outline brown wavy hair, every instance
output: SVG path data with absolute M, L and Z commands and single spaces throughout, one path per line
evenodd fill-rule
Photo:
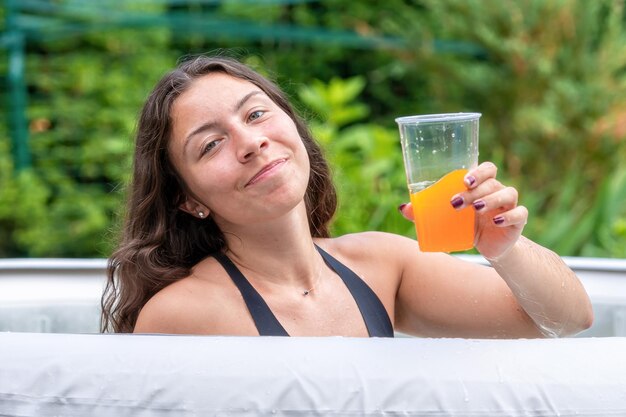
M 211 218 L 200 220 L 180 210 L 179 206 L 184 200 L 185 184 L 173 165 L 168 154 L 168 145 L 172 129 L 171 109 L 176 99 L 193 84 L 196 79 L 210 73 L 219 72 L 248 81 L 257 86 L 293 120 L 305 146 L 310 162 L 310 176 L 305 198 L 310 230 L 312 237 L 329 237 L 328 225 L 335 212 L 337 200 L 328 165 L 319 146 L 315 141 L 305 123 L 294 111 L 284 92 L 273 82 L 236 60 L 226 57 L 211 57 L 201 56 L 183 62 L 159 81 L 143 106 L 138 122 L 135 145 L 133 176 L 129 186 L 126 213 L 120 244 L 109 259 L 106 285 L 102 298 L 101 331 L 132 332 L 141 308 L 156 293 L 169 284 L 189 275 L 193 266 L 212 253 L 224 250 L 226 243 L 222 232 Z

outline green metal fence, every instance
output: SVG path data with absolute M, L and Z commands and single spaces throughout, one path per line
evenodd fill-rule
M 69 37 L 75 37 L 99 31 L 107 31 L 120 28 L 142 28 L 161 27 L 170 29 L 173 36 L 213 36 L 217 33 L 222 37 L 234 37 L 253 40 L 262 39 L 285 40 L 293 42 L 332 44 L 352 48 L 401 47 L 401 42 L 395 39 L 361 35 L 353 32 L 286 25 L 267 24 L 251 20 L 224 19 L 210 7 L 224 2 L 215 0 L 133 0 L 136 5 L 144 10 L 130 11 L 120 11 L 117 7 L 125 0 L 67 0 L 63 2 L 48 0 L 4 0 L 4 31 L 0 33 L 0 48 L 6 52 L 8 63 L 4 82 L 6 118 L 8 123 L 15 169 L 19 171 L 31 165 L 31 158 L 28 139 L 28 124 L 26 115 L 27 99 L 27 85 L 25 79 L 25 56 L 29 42 L 48 42 Z M 290 5 L 315 2 L 311 0 L 237 0 L 242 5 Z M 160 7 L 164 11 L 145 12 L 145 6 Z
M 25 76 L 25 58 L 29 43 L 43 43 L 71 37 L 79 37 L 91 33 L 127 28 L 168 28 L 174 37 L 213 36 L 251 40 L 284 40 L 294 43 L 316 44 L 325 46 L 334 45 L 349 48 L 369 49 L 386 48 L 404 48 L 404 41 L 396 38 L 366 35 L 351 31 L 331 30 L 320 27 L 305 27 L 283 24 L 269 24 L 253 19 L 229 19 L 218 13 L 217 6 L 229 3 L 244 6 L 261 5 L 289 6 L 306 3 L 322 3 L 318 0 L 103 0 L 3 0 L 0 4 L 0 12 L 4 12 L 4 30 L 0 32 L 0 51 L 5 52 L 7 59 L 6 74 L 0 74 L 5 98 L 6 117 L 10 135 L 15 169 L 19 171 L 31 165 L 31 158 L 26 110 L 28 97 Z M 463 42 L 434 40 L 433 50 L 465 54 L 478 55 L 482 53 L 477 46 Z M 137 10 L 120 10 L 119 5 L 136 5 Z

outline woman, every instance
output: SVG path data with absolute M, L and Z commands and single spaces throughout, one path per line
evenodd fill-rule
M 590 302 L 575 274 L 552 252 L 520 236 L 527 219 L 527 209 L 517 205 L 517 191 L 498 182 L 494 164 L 484 162 L 466 176 L 467 191 L 453 197 L 457 209 L 473 204 L 477 218 L 475 247 L 492 263 L 492 268 L 469 263 L 445 254 L 420 252 L 416 241 L 388 233 L 368 232 L 330 238 L 327 226 L 335 211 L 336 196 L 322 152 L 277 86 L 247 67 L 231 59 L 201 57 L 182 64 L 159 82 L 144 106 L 138 125 L 133 177 L 122 244 L 111 257 L 107 286 L 103 299 L 103 330 L 122 332 L 242 335 L 343 336 L 393 336 L 394 331 L 420 336 L 489 337 L 534 337 L 572 335 L 590 326 L 593 318 Z M 401 210 L 409 218 L 409 205 Z

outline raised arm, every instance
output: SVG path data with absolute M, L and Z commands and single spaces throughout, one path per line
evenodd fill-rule
M 544 336 L 557 337 L 575 334 L 591 326 L 593 319 L 593 313 L 590 301 L 580 282 L 572 270 L 553 252 L 521 236 L 516 244 L 502 256 L 495 259 L 490 259 L 490 263 L 510 288 L 521 306 L 530 317 Z
M 454 335 L 441 326 L 451 326 L 463 336 L 478 337 L 519 337 L 542 336 L 558 337 L 577 333 L 589 327 L 594 319 L 589 298 L 577 277 L 555 253 L 521 236 L 528 214 L 525 207 L 517 205 L 517 191 L 511 187 L 506 187 L 496 180 L 496 166 L 485 162 L 466 176 L 467 191 L 452 197 L 451 204 L 460 209 L 472 204 L 477 214 L 475 246 L 494 268 L 486 268 L 464 265 L 452 257 L 440 258 L 446 255 L 422 254 L 427 266 L 408 263 L 404 271 L 398 295 L 398 324 L 419 333 L 423 324 L 418 317 L 424 313 L 423 307 L 412 306 L 411 294 L 417 282 L 425 280 L 428 284 L 427 290 L 437 297 L 437 292 L 447 297 L 439 307 L 427 302 L 433 308 L 430 312 L 435 333 L 439 335 Z M 410 218 L 410 208 L 404 207 L 403 214 Z M 455 312 L 449 317 L 444 316 L 446 309 Z M 459 320 L 456 325 L 450 321 Z

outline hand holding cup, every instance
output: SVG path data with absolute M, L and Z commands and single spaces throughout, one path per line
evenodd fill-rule
M 435 251 L 450 252 L 471 249 L 474 244 L 475 217 L 473 211 L 466 207 L 455 209 L 449 203 L 451 197 L 466 190 L 463 180 L 469 170 L 476 168 L 478 159 L 478 127 L 479 113 L 453 113 L 402 117 L 395 119 L 399 127 L 407 180 L 414 216 L 419 246 L 422 251 Z
M 476 168 L 469 171 L 464 178 L 465 190 L 452 196 L 449 203 L 455 210 L 473 209 L 475 213 L 474 245 L 480 253 L 488 259 L 494 260 L 506 253 L 509 248 L 513 246 L 521 235 L 528 218 L 528 211 L 525 206 L 518 205 L 518 192 L 514 187 L 506 186 L 496 179 L 497 168 L 492 162 L 484 162 Z M 400 211 L 405 218 L 415 222 L 413 207 L 409 204 L 405 204 L 400 207 Z

